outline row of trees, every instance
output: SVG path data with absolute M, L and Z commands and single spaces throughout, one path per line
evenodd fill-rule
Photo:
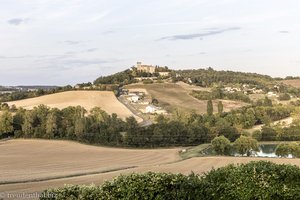
M 31 110 L 18 109 L 13 115 L 8 110 L 3 112 L 0 116 L 0 136 L 10 134 L 16 137 L 35 138 L 43 138 L 52 139 L 59 138 L 75 140 L 95 144 L 118 146 L 151 147 L 160 146 L 190 145 L 197 144 L 211 141 L 212 133 L 205 125 L 200 116 L 190 116 L 187 122 L 177 119 L 171 120 L 161 116 L 157 117 L 157 122 L 148 127 L 140 127 L 135 118 L 130 116 L 126 121 L 121 120 L 116 114 L 109 115 L 104 111 L 99 108 L 93 108 L 88 115 L 86 110 L 80 106 L 74 107 L 70 107 L 60 110 L 55 108 L 51 109 L 43 105 L 41 105 Z
M 210 99 L 207 103 L 207 114 L 209 117 L 210 126 L 212 127 L 221 125 L 238 127 L 246 129 L 251 128 L 255 125 L 264 124 L 268 126 L 270 125 L 272 121 L 277 121 L 285 118 L 290 117 L 294 109 L 294 106 L 286 105 L 277 105 L 273 106 L 268 103 L 268 98 L 265 99 L 266 103 L 264 104 L 269 106 L 254 106 L 256 105 L 247 106 L 227 112 L 223 112 L 223 105 L 220 100 L 217 106 L 218 115 L 213 115 L 214 109 L 212 101 Z
M 251 106 L 228 112 L 223 112 L 223 106 L 222 102 L 218 102 L 218 114 L 214 114 L 212 101 L 210 99 L 207 106 L 207 114 L 199 115 L 194 112 L 187 114 L 179 112 L 174 112 L 172 118 L 168 118 L 161 115 L 157 116 L 155 123 L 147 127 L 140 127 L 137 121 L 132 117 L 122 120 L 115 114 L 110 115 L 99 108 L 92 109 L 89 113 L 82 107 L 70 107 L 60 110 L 55 108 L 51 109 L 43 105 L 38 106 L 32 110 L 15 109 L 13 116 L 6 107 L 0 116 L 0 136 L 14 135 L 15 137 L 38 138 L 61 138 L 81 141 L 93 144 L 98 144 L 118 146 L 150 147 L 161 146 L 192 145 L 197 145 L 203 143 L 210 142 L 214 137 L 223 135 L 232 142 L 241 136 L 245 127 L 249 128 L 256 124 L 269 123 L 273 120 L 281 119 L 290 116 L 291 108 L 287 106 L 257 107 Z M 299 126 L 294 125 L 279 132 L 269 127 L 264 127 L 261 132 L 256 132 L 253 134 L 257 140 L 277 140 L 278 138 L 284 140 L 295 140 L 300 138 Z M 283 132 L 286 134 L 278 134 Z
M 205 91 L 196 91 L 194 90 L 189 94 L 196 98 L 200 100 L 221 99 L 238 100 L 249 103 L 251 102 L 250 98 L 242 92 L 228 93 L 224 92 L 220 87 L 214 87 L 211 92 Z
M 254 151 L 258 151 L 258 145 L 257 140 L 253 139 L 254 138 L 244 136 L 240 136 L 239 138 L 234 141 L 233 145 L 231 145 L 231 143 L 226 137 L 222 136 L 217 136 L 219 137 L 215 137 L 211 142 L 213 148 L 215 152 L 219 155 L 231 155 L 234 150 L 240 154 L 241 155 L 245 155 L 250 156 L 253 150 Z
M 204 87 L 211 87 L 216 84 L 226 85 L 229 84 L 247 84 L 255 86 L 261 89 L 265 89 L 268 88 L 268 83 L 271 83 L 275 81 L 272 77 L 253 73 L 248 73 L 228 71 L 217 71 L 211 68 L 207 68 L 209 69 L 186 70 L 177 70 L 173 77 L 173 81 L 183 81 L 188 82 L 188 80 L 194 84 Z

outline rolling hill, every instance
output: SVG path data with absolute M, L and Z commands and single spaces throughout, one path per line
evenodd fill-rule
M 203 88 L 195 86 L 191 86 L 180 82 L 178 83 L 167 83 L 145 84 L 135 84 L 127 85 L 126 88 L 131 89 L 146 89 L 151 96 L 159 101 L 160 105 L 169 111 L 173 111 L 177 108 L 184 111 L 194 111 L 200 114 L 206 113 L 207 107 L 207 101 L 199 100 L 188 94 L 193 90 L 207 90 L 207 88 Z M 224 111 L 229 111 L 247 105 L 246 103 L 238 101 L 222 100 L 224 107 Z M 213 101 L 215 109 L 217 107 L 218 100 Z
M 280 81 L 283 83 L 287 85 L 294 86 L 292 87 L 300 88 L 300 79 L 292 79 L 290 80 L 286 80 Z
M 22 107 L 25 109 L 31 109 L 41 104 L 47 105 L 52 108 L 57 108 L 61 109 L 65 108 L 69 106 L 77 106 L 79 105 L 83 107 L 87 110 L 89 110 L 95 107 L 100 107 L 109 114 L 116 113 L 120 118 L 124 119 L 130 116 L 135 116 L 138 121 L 141 121 L 141 119 L 135 115 L 121 103 L 118 101 L 113 92 L 107 91 L 69 91 L 47 95 L 33 98 L 16 101 L 7 102 L 10 106 L 15 105 L 18 107 Z

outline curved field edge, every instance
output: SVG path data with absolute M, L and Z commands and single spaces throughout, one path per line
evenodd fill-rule
M 21 100 L 8 102 L 7 101 L 8 105 L 16 105 L 17 107 L 21 107 L 25 109 L 31 109 L 42 104 L 52 108 L 56 108 L 61 109 L 71 106 L 80 106 L 84 107 L 88 111 L 95 107 L 100 107 L 109 114 L 116 113 L 120 118 L 124 119 L 128 117 L 133 116 L 139 121 L 143 120 L 135 115 L 124 105 L 120 102 L 118 100 L 115 96 L 113 92 L 109 91 L 65 91 L 67 92 L 62 92 L 38 97 Z

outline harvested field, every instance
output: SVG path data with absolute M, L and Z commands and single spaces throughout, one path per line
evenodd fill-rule
M 115 171 L 107 172 L 57 179 L 36 182 L 32 182 L 9 184 L 0 184 L 0 192 L 38 192 L 50 187 L 60 187 L 66 184 L 101 184 L 106 180 L 110 180 L 122 174 L 128 174 L 133 172 L 140 173 L 150 171 L 180 173 L 188 174 L 192 171 L 200 174 L 208 171 L 214 168 L 218 168 L 229 164 L 244 163 L 251 161 L 265 160 L 277 163 L 293 164 L 300 166 L 300 159 L 257 158 L 241 157 L 199 157 L 186 160 L 179 160 L 178 153 L 179 149 L 138 150 L 121 149 L 97 147 L 84 145 L 72 142 L 60 141 L 26 140 L 13 140 L 0 143 L 1 176 L 0 180 L 14 180 L 31 179 L 33 176 L 38 177 L 48 177 L 54 173 L 61 173 L 65 175 L 73 171 L 78 171 L 100 169 L 113 169 L 114 166 L 138 166 L 135 168 L 126 169 Z
M 281 81 L 282 83 L 295 87 L 300 88 L 300 79 L 293 79 L 291 80 L 285 80 Z
M 151 165 L 151 166 L 174 161 L 179 160 L 178 149 L 137 150 L 116 148 L 109 148 L 86 145 L 67 141 L 41 140 L 25 140 L 20 139 L 16 140 L 1 141 L 0 145 L 0 185 L 5 183 L 14 182 L 24 182 L 28 181 L 49 179 L 93 173 L 99 173 L 105 171 L 110 171 L 133 167 Z
M 43 104 L 53 108 L 57 108 L 61 109 L 65 108 L 69 106 L 76 106 L 80 105 L 86 109 L 89 110 L 95 107 L 100 107 L 108 113 L 110 114 L 115 113 L 121 118 L 125 119 L 125 118 L 130 116 L 134 116 L 132 112 L 128 109 L 121 103 L 118 101 L 113 92 L 107 91 L 66 91 L 68 92 L 54 93 L 56 94 L 47 95 L 39 97 L 16 101 L 8 102 L 10 106 L 14 104 L 18 107 L 22 107 L 26 109 L 31 109 L 36 106 Z M 138 121 L 142 121 L 139 117 L 135 116 Z
M 154 98 L 158 99 L 162 107 L 171 112 L 177 108 L 177 109 L 185 111 L 190 111 L 194 110 L 198 113 L 206 113 L 207 109 L 207 101 L 198 100 L 190 95 L 189 94 L 192 90 L 196 88 L 205 90 L 207 89 L 195 86 L 190 86 L 184 83 L 162 83 L 158 84 L 132 84 L 125 87 L 131 89 L 136 89 L 140 88 L 142 89 L 146 89 L 150 95 Z M 224 111 L 229 111 L 246 105 L 248 104 L 238 101 L 222 100 L 224 107 Z M 214 105 L 215 111 L 217 111 L 217 106 L 218 100 L 213 101 Z

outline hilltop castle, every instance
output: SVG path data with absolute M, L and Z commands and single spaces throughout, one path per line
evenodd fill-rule
M 137 62 L 136 66 L 137 70 L 137 71 L 149 73 L 155 73 L 155 66 L 149 65 L 142 65 L 142 62 Z

